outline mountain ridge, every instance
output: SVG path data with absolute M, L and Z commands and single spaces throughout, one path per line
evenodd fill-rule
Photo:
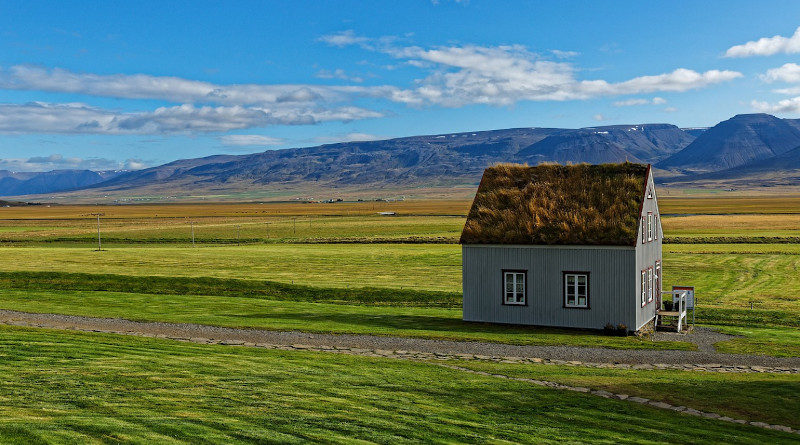
M 750 175 L 762 177 L 772 169 L 781 169 L 792 164 L 800 154 L 800 120 L 781 119 L 764 113 L 735 116 L 708 129 L 696 128 L 681 129 L 671 124 L 646 124 L 601 126 L 573 129 L 534 127 L 414 136 L 374 141 L 332 143 L 309 147 L 291 148 L 241 155 L 219 155 L 179 160 L 146 169 L 122 173 L 112 178 L 73 188 L 71 193 L 117 194 L 154 193 L 195 195 L 199 193 L 220 194 L 258 190 L 345 189 L 380 190 L 395 188 L 443 187 L 476 184 L 485 167 L 501 162 L 527 163 L 533 165 L 543 162 L 572 163 L 634 162 L 651 163 L 661 172 L 661 182 L 688 185 L 694 180 L 719 181 L 734 178 L 741 183 Z M 2 185 L 3 175 L 0 171 L 0 196 L 14 196 Z

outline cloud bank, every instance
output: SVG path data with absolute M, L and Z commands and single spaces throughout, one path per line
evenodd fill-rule
M 147 167 L 148 165 L 140 159 L 128 159 L 121 161 L 104 158 L 93 158 L 65 157 L 60 154 L 52 154 L 48 156 L 41 156 L 26 158 L 0 158 L 0 170 L 19 171 L 29 171 L 34 172 L 56 170 L 71 169 L 101 171 L 106 170 L 139 170 Z
M 224 132 L 281 125 L 308 125 L 333 121 L 346 122 L 387 116 L 386 112 L 373 109 L 379 101 L 415 107 L 461 107 L 473 105 L 510 106 L 522 101 L 562 101 L 665 92 L 683 92 L 707 87 L 741 77 L 741 73 L 728 70 L 696 71 L 682 67 L 666 73 L 635 77 L 617 83 L 599 79 L 578 79 L 580 69 L 564 59 L 577 55 L 570 52 L 551 50 L 558 60 L 550 60 L 519 45 L 484 46 L 460 45 L 425 47 L 397 44 L 403 39 L 390 36 L 375 38 L 362 37 L 349 30 L 321 37 L 320 41 L 338 48 L 353 46 L 397 59 L 400 65 L 422 72 L 408 86 L 384 85 L 219 84 L 170 76 L 155 76 L 144 74 L 106 74 L 80 73 L 62 69 L 18 65 L 0 70 L 0 89 L 75 94 L 109 98 L 155 100 L 173 104 L 142 111 L 109 110 L 81 103 L 50 103 L 0 104 L 0 133 L 119 134 L 183 134 Z M 319 71 L 316 76 L 348 82 L 363 81 L 339 69 Z M 641 105 L 643 98 L 617 101 L 616 106 Z M 654 98 L 648 103 L 659 104 L 662 99 Z
M 798 27 L 792 36 L 788 37 L 777 35 L 770 37 L 766 37 L 753 41 L 749 41 L 743 44 L 733 46 L 726 50 L 725 57 L 740 57 L 767 56 L 780 53 L 793 54 L 800 53 L 800 27 Z

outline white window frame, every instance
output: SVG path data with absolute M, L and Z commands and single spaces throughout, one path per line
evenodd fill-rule
M 587 272 L 563 272 L 564 306 L 566 308 L 589 308 L 590 288 L 590 274 Z M 583 288 L 583 294 L 580 293 L 580 283 L 581 277 L 584 281 Z M 570 286 L 570 278 L 572 278 L 573 284 Z M 570 303 L 570 299 L 571 295 L 574 302 Z M 583 298 L 583 304 L 579 303 Z
M 654 297 L 654 271 L 653 267 L 649 267 L 651 268 L 648 268 L 648 297 L 647 302 L 649 303 L 653 301 Z
M 527 303 L 526 293 L 527 289 L 527 271 L 521 270 L 503 270 L 502 295 L 502 301 L 504 305 L 526 305 Z M 507 287 L 508 283 L 508 277 L 512 277 L 512 283 L 513 291 L 509 292 Z
M 661 296 L 661 261 L 657 260 L 655 263 L 654 280 L 655 289 L 654 290 L 656 299 L 657 298 L 660 302 Z
M 647 242 L 646 235 L 646 220 L 645 216 L 641 216 L 641 226 L 642 240 L 642 244 L 646 243 Z
M 647 273 L 645 268 L 641 272 L 641 290 L 640 294 L 641 304 L 642 307 L 646 306 L 647 302 Z
M 654 215 L 653 233 L 654 239 L 658 239 L 658 231 L 659 233 L 658 226 L 658 215 Z
M 653 241 L 653 213 L 648 211 L 647 216 L 647 240 L 648 242 Z

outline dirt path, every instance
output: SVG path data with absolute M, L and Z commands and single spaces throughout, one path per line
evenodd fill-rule
M 256 346 L 284 349 L 335 351 L 365 355 L 427 359 L 478 359 L 644 369 L 680 369 L 727 372 L 767 372 L 800 373 L 800 357 L 786 358 L 718 353 L 705 351 L 649 350 L 622 350 L 558 346 L 526 346 L 481 342 L 452 341 L 398 337 L 340 334 L 317 334 L 294 331 L 277 331 L 229 328 L 194 324 L 151 322 L 140 322 L 114 318 L 100 318 L 52 314 L 41 314 L 4 310 L 0 310 L 1 324 L 124 334 L 207 343 Z

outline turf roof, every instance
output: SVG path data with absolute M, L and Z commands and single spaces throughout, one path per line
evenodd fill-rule
M 545 164 L 533 167 L 515 164 L 498 164 L 485 170 L 461 236 L 461 244 L 594 245 L 636 245 L 640 213 L 648 174 L 648 165 L 627 163 L 593 165 L 587 164 L 567 165 Z

